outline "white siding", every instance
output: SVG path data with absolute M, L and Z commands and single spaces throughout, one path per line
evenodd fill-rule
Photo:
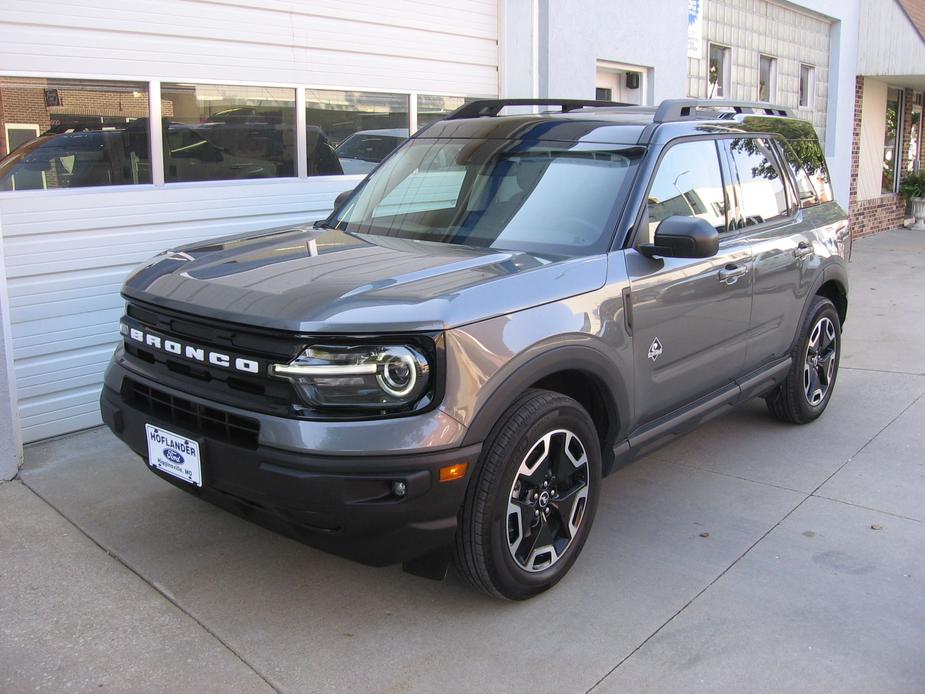
M 414 0 L 350 0 L 203 2 L 175 0 L 127 3 L 121 0 L 43 2 L 40 13 L 32 0 L 5 0 L 0 19 L 0 65 L 4 72 L 71 73 L 86 75 L 195 80 L 199 79 L 272 82 L 488 95 L 497 93 L 497 12 L 495 0 L 431 0 L 425 3 Z
M 861 75 L 876 76 L 915 76 L 921 79 L 925 66 L 925 41 L 913 25 L 899 3 L 894 0 L 862 0 L 860 21 L 863 28 L 859 44 L 857 73 Z
M 404 0 L 224 1 L 163 0 L 156 3 L 50 1 L 38 14 L 32 1 L 6 0 L 0 19 L 0 75 L 60 76 L 297 85 L 493 96 L 498 91 L 497 4 L 494 0 L 430 0 L 423 2 Z M 158 251 L 192 240 L 322 218 L 328 213 L 336 194 L 356 184 L 358 176 L 3 193 L 0 202 L 16 376 L 24 441 L 31 441 L 99 424 L 98 397 L 103 370 L 116 343 L 122 303 L 117 291 L 127 271 Z

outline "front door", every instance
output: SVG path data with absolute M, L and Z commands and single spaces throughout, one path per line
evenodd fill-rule
M 624 252 L 631 291 L 635 372 L 636 424 L 643 424 L 729 383 L 743 372 L 752 298 L 752 255 L 749 241 L 726 231 L 727 192 L 723 184 L 716 140 L 700 140 L 675 143 L 662 156 L 648 193 L 647 216 L 632 247 Z M 673 215 L 697 216 L 706 219 L 722 233 L 718 255 L 704 259 L 647 258 L 636 250 L 639 244 L 651 242 L 659 221 Z

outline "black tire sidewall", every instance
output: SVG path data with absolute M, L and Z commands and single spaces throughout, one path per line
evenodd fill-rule
M 507 597 L 518 599 L 529 597 L 549 588 L 557 582 L 567 573 L 578 556 L 588 536 L 597 509 L 601 479 L 601 454 L 597 435 L 590 417 L 578 403 L 562 396 L 561 400 L 572 401 L 553 405 L 539 415 L 512 440 L 511 450 L 499 451 L 508 461 L 490 494 L 488 503 L 491 510 L 491 516 L 488 528 L 488 547 L 495 580 Z M 568 429 L 578 436 L 585 449 L 589 463 L 589 491 L 587 504 L 578 534 L 572 541 L 561 558 L 547 569 L 536 572 L 528 572 L 517 565 L 510 553 L 507 536 L 507 514 L 509 493 L 520 464 L 531 447 L 545 434 L 556 429 Z

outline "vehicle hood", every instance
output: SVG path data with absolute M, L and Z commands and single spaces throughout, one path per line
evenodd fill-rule
M 602 286 L 606 276 L 606 257 L 602 255 L 580 258 L 552 259 L 521 252 L 483 249 L 381 236 L 347 234 L 337 230 L 319 230 L 309 227 L 292 227 L 192 244 L 162 254 L 130 276 L 123 289 L 125 296 L 176 310 L 243 324 L 300 332 L 385 332 L 442 330 L 592 291 Z

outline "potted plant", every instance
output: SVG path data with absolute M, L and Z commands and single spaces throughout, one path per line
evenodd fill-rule
M 925 231 L 925 169 L 907 174 L 901 186 L 900 192 L 905 199 L 911 202 L 911 206 L 912 214 L 915 219 L 912 229 Z

